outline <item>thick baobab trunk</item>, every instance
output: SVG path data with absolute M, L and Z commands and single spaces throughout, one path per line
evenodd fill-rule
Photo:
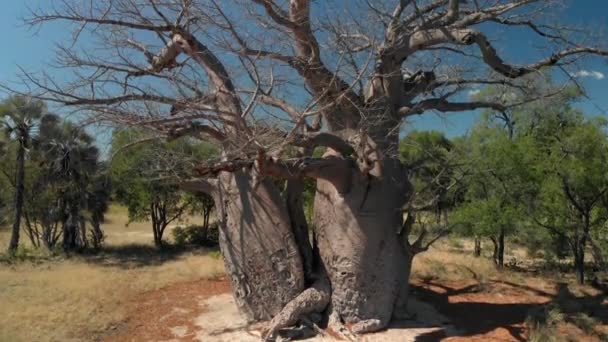
M 19 244 L 21 220 L 24 200 L 24 178 L 25 172 L 24 168 L 25 156 L 25 146 L 20 146 L 17 156 L 16 167 L 15 191 L 13 205 L 14 213 L 11 237 L 8 249 L 9 253 L 15 253 Z
M 403 314 L 407 299 L 409 286 L 408 282 L 411 258 L 403 239 L 398 235 L 403 223 L 402 210 L 410 190 L 405 171 L 398 160 L 387 159 L 382 162 L 382 177 L 363 174 L 356 168 L 352 169 L 351 180 L 349 187 L 340 191 L 329 182 L 318 179 L 315 201 L 315 231 L 321 257 L 331 282 L 331 307 L 333 318 L 338 318 L 345 324 L 352 324 L 351 330 L 356 333 L 375 331 L 387 326 L 392 316 Z
M 242 313 L 251 321 L 267 320 L 279 313 L 284 306 L 304 290 L 304 274 L 301 257 L 291 227 L 291 223 L 285 203 L 275 185 L 267 178 L 257 178 L 252 176 L 252 171 L 242 171 L 232 172 L 221 172 L 218 179 L 218 188 L 214 197 L 219 214 L 220 246 L 226 270 L 230 277 L 234 297 Z

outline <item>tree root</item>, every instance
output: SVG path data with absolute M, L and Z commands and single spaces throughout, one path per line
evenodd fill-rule
M 351 331 L 356 334 L 362 334 L 371 332 L 375 332 L 387 327 L 388 323 L 378 319 L 371 319 L 367 320 L 361 321 L 355 324 L 351 327 Z
M 294 324 L 305 315 L 313 313 L 320 313 L 326 308 L 330 301 L 331 297 L 330 283 L 326 277 L 322 277 L 313 284 L 310 288 L 306 289 L 284 307 L 269 323 L 268 329 L 264 335 L 264 341 L 272 340 L 279 330 Z
M 342 322 L 340 318 L 338 313 L 332 312 L 329 317 L 328 328 L 340 337 L 340 339 L 348 341 L 356 341 L 356 337 Z

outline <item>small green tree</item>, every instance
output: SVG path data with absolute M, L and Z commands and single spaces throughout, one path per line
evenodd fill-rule
M 128 208 L 130 220 L 151 220 L 154 242 L 157 247 L 162 247 L 164 233 L 169 224 L 180 219 L 186 213 L 192 210 L 195 201 L 194 197 L 180 190 L 179 185 L 180 181 L 187 177 L 193 165 L 191 163 L 194 157 L 203 160 L 214 154 L 214 149 L 203 143 L 194 144 L 190 139 L 180 139 L 170 142 L 157 141 L 145 144 L 135 143 L 145 137 L 145 133 L 137 130 L 123 130 L 114 133 L 112 143 L 112 153 L 114 157 L 111 163 L 111 176 L 115 185 L 116 198 Z
M 498 127 L 494 127 L 483 121 L 473 132 L 466 143 L 468 147 L 464 152 L 463 158 L 472 166 L 466 178 L 467 188 L 465 196 L 465 203 L 456 211 L 455 222 L 465 223 L 460 227 L 468 227 L 461 232 L 477 238 L 482 237 L 490 238 L 494 247 L 493 260 L 499 268 L 504 266 L 505 240 L 508 235 L 513 235 L 524 219 L 525 206 L 526 200 L 532 197 L 536 192 L 535 182 L 537 176 L 534 169 L 525 166 L 535 164 L 536 156 L 531 140 L 524 137 L 512 139 L 509 133 Z
M 448 209 L 452 207 L 454 201 L 451 190 L 455 184 L 456 166 L 450 155 L 453 146 L 450 140 L 441 133 L 436 131 L 412 131 L 401 141 L 399 146 L 400 158 L 407 166 L 414 193 L 412 205 L 419 210 L 432 212 L 436 215 L 438 223 L 447 222 Z

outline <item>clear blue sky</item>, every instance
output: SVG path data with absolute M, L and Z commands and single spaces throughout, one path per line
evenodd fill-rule
M 42 31 L 36 32 L 29 31 L 20 21 L 26 15 L 28 6 L 35 8 L 39 4 L 47 4 L 52 0 L 25 0 L 21 1 L 4 1 L 0 13 L 0 31 L 2 35 L 3 47 L 0 52 L 0 82 L 10 82 L 16 80 L 17 64 L 31 71 L 43 71 L 46 65 L 53 62 L 53 52 L 54 44 L 67 35 L 66 28 L 56 24 L 43 27 Z M 590 115 L 601 115 L 608 116 L 608 62 L 598 59 L 584 65 L 584 77 L 577 78 L 588 91 L 588 98 L 579 105 Z M 569 0 L 561 15 L 561 21 L 571 25 L 583 25 L 600 32 L 608 32 L 608 0 Z M 416 128 L 425 130 L 432 129 L 444 131 L 450 136 L 463 135 L 471 126 L 477 116 L 475 112 L 451 113 L 441 117 L 434 114 L 427 114 L 413 119 L 406 129 Z M 531 62 L 539 57 L 538 52 L 529 47 L 535 43 L 530 36 L 515 32 L 500 37 L 500 46 L 510 46 L 509 50 L 505 49 L 501 51 L 507 61 L 520 62 Z

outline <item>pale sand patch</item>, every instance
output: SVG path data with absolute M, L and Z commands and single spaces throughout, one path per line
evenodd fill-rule
M 194 323 L 199 329 L 196 333 L 197 341 L 214 342 L 231 342 L 235 341 L 250 342 L 260 342 L 260 326 L 249 327 L 238 311 L 234 300 L 230 294 L 223 294 L 200 301 L 200 305 L 204 307 L 204 312 L 195 319 Z M 419 336 L 441 331 L 447 336 L 455 334 L 454 328 L 448 325 L 448 320 L 429 305 L 411 298 L 408 311 L 414 315 L 412 320 L 394 324 L 388 329 L 379 333 L 364 335 L 358 340 L 364 342 L 399 342 L 414 341 Z M 337 341 L 330 337 L 317 336 L 303 341 L 320 342 Z
M 188 327 L 186 326 L 178 326 L 170 328 L 171 332 L 177 337 L 182 338 L 186 336 L 188 332 Z

